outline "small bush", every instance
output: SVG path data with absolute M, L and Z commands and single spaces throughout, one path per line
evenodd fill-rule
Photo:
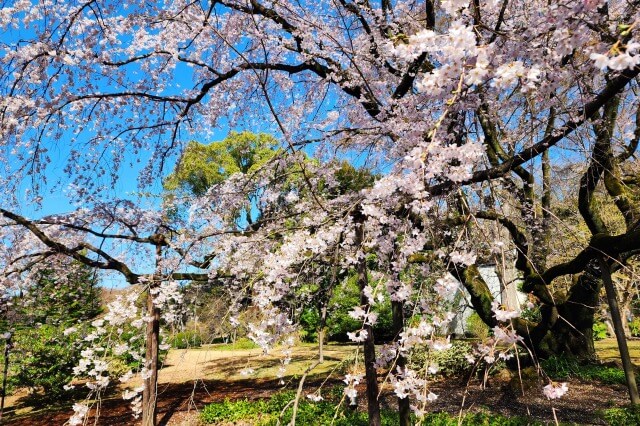
M 234 342 L 223 344 L 216 344 L 214 347 L 215 350 L 227 351 L 255 349 L 260 347 L 251 340 L 247 338 L 240 338 Z
M 596 380 L 608 384 L 627 384 L 623 370 L 615 367 L 610 367 L 592 364 L 581 365 L 576 359 L 562 356 L 553 356 L 548 359 L 541 362 L 541 366 L 546 373 L 553 379 L 564 380 L 562 379 L 577 378 L 583 380 Z
M 290 423 L 293 411 L 293 402 L 296 394 L 293 390 L 274 394 L 270 399 L 256 401 L 240 400 L 232 402 L 227 400 L 221 403 L 214 403 L 205 407 L 201 414 L 201 422 L 208 424 L 231 423 L 240 421 L 251 422 L 251 424 L 266 426 L 285 425 Z M 337 391 L 333 389 L 328 391 L 327 396 L 328 400 L 315 403 L 307 400 L 304 393 L 299 401 L 296 417 L 296 424 L 307 425 L 368 426 L 367 414 L 338 407 L 336 403 L 342 398 L 342 390 Z M 388 426 L 397 425 L 397 413 L 382 409 L 382 425 Z
M 529 418 L 517 416 L 513 417 L 505 417 L 501 415 L 483 412 L 471 413 L 463 414 L 460 422 L 457 415 L 453 415 L 440 412 L 442 413 L 430 413 L 423 419 L 423 424 L 434 426 L 474 426 L 478 425 L 489 426 L 536 426 L 544 424 Z
M 268 426 L 285 425 L 290 423 L 293 410 L 294 391 L 275 393 L 270 399 L 257 401 L 240 400 L 232 402 L 228 400 L 206 406 L 201 414 L 201 422 L 208 424 L 233 423 L 241 421 L 257 425 Z M 335 388 L 328 391 L 325 396 L 327 400 L 315 403 L 309 401 L 302 396 L 299 402 L 296 417 L 296 424 L 306 425 L 325 426 L 331 425 L 340 426 L 368 426 L 368 417 L 366 412 L 352 411 L 336 404 L 342 398 L 342 392 L 340 388 Z M 542 423 L 523 417 L 506 417 L 491 413 L 480 412 L 463 414 L 462 423 L 458 423 L 458 416 L 445 413 L 431 413 L 424 418 L 422 424 L 438 426 L 474 426 L 478 425 L 491 426 L 509 426 L 542 425 Z M 382 426 L 394 426 L 398 424 L 398 413 L 390 410 L 381 410 Z
M 250 419 L 258 416 L 264 409 L 264 401 L 251 402 L 247 400 L 230 401 L 227 399 L 223 402 L 210 404 L 205 407 L 201 413 L 201 421 L 208 424 L 214 424 L 222 422 L 233 422 L 244 419 Z
M 114 377 L 118 378 L 123 376 L 132 369 L 122 358 L 113 357 L 109 360 L 108 367 L 108 372 L 110 377 Z
M 619 426 L 636 425 L 640 425 L 640 407 L 632 407 L 616 408 L 608 409 L 603 412 L 602 416 L 607 424 L 610 426 Z
M 193 330 L 187 330 L 176 333 L 168 339 L 170 344 L 172 348 L 179 349 L 196 348 L 202 346 L 202 339 L 201 335 L 197 332 Z
M 524 305 L 520 314 L 520 318 L 536 323 L 541 322 L 542 318 L 541 312 L 539 306 L 535 305 L 532 309 Z
M 595 322 L 593 325 L 593 339 L 597 341 L 605 339 L 608 335 L 608 330 L 607 325 L 603 322 Z
M 441 373 L 446 376 L 459 376 L 469 374 L 475 365 L 469 363 L 465 356 L 472 353 L 473 348 L 471 344 L 463 341 L 454 341 L 449 349 L 437 352 L 433 351 L 430 354 L 426 347 L 414 349 L 410 358 L 410 366 L 415 369 L 423 369 L 427 363 L 432 364 L 437 364 Z

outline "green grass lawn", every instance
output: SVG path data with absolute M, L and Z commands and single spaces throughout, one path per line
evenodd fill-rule
M 594 342 L 598 358 L 603 362 L 620 360 L 619 349 L 615 338 L 609 338 Z M 627 340 L 627 342 L 632 360 L 635 365 L 640 366 L 640 339 Z

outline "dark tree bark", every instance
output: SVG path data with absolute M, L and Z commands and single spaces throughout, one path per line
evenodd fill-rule
M 518 334 L 524 338 L 524 343 L 534 356 L 541 358 L 563 354 L 587 361 L 595 361 L 595 348 L 593 342 L 593 328 L 595 309 L 601 287 L 601 280 L 590 267 L 575 280 L 565 301 L 558 300 L 550 303 L 542 303 L 541 310 L 541 320 L 537 323 L 520 319 L 513 320 L 513 324 Z M 460 281 L 470 293 L 470 300 L 474 308 L 483 321 L 492 327 L 498 324 L 493 314 L 491 306 L 493 298 L 487 285 L 480 275 L 477 266 L 471 265 L 466 267 L 458 265 L 449 270 Z
M 596 356 L 593 338 L 593 327 L 596 308 L 598 306 L 599 296 L 602 285 L 601 279 L 590 268 L 580 275 L 570 289 L 567 300 L 554 307 L 558 314 L 549 315 L 547 320 L 543 314 L 543 321 L 548 321 L 548 325 L 544 325 L 540 328 L 549 327 L 547 332 L 540 339 L 537 335 L 533 340 L 533 349 L 536 355 L 542 358 L 546 358 L 552 355 L 565 355 L 586 361 L 595 361 Z M 549 310 L 554 310 L 553 306 L 545 308 Z
M 375 365 L 376 360 L 373 327 L 369 324 L 365 324 L 362 330 L 368 334 L 363 344 L 366 388 L 369 425 L 374 426 L 381 426 L 381 421 L 380 406 L 378 398 L 379 390 L 377 379 L 377 373 Z M 366 312 L 369 308 L 369 302 L 364 293 L 364 289 L 368 284 L 368 279 L 366 259 L 363 252 L 357 264 L 357 277 L 358 283 L 361 293 L 361 304 Z M 359 211 L 355 219 L 356 227 L 355 247 L 359 249 L 363 248 L 364 234 L 364 218 Z
M 396 340 L 402 331 L 404 324 L 404 307 L 402 302 L 398 302 L 392 301 L 393 332 Z M 399 425 L 402 426 L 410 426 L 410 402 L 409 397 L 402 398 L 398 397 Z M 401 354 L 399 354 L 395 365 L 400 369 L 404 370 L 407 363 L 406 357 Z

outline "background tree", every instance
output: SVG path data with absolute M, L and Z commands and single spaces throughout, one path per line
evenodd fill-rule
M 79 352 L 88 344 L 82 341 L 80 331 L 87 327 L 88 323 L 102 312 L 100 293 L 96 271 L 84 265 L 63 258 L 57 268 L 65 268 L 65 277 L 58 275 L 55 269 L 38 269 L 35 285 L 26 289 L 22 295 L 17 295 L 12 298 L 12 314 L 9 322 L 2 331 L 12 333 L 13 345 L 10 355 L 10 384 L 15 388 L 27 387 L 38 393 L 42 399 L 51 401 L 69 398 L 70 394 L 66 387 L 74 377 L 73 371 L 81 357 Z

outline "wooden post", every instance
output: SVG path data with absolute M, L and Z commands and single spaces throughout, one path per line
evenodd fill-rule
M 2 420 L 5 401 L 7 381 L 9 362 L 9 354 L 11 347 L 11 342 L 12 334 L 9 332 L 2 336 L 5 338 L 4 361 L 3 375 L 2 386 L 2 392 L 0 404 L 0 421 Z
M 157 389 L 158 367 L 159 339 L 159 331 L 160 309 L 154 306 L 152 296 L 149 291 L 147 295 L 147 314 L 150 318 L 146 325 L 145 346 L 146 346 L 145 359 L 145 366 L 147 369 L 147 376 L 144 380 L 144 385 L 142 405 L 142 426 L 156 426 L 157 404 Z
M 147 369 L 147 376 L 144 380 L 144 386 L 142 404 L 142 426 L 156 426 L 157 422 L 157 383 L 158 379 L 159 345 L 160 309 L 154 305 L 152 290 L 160 286 L 162 279 L 162 274 L 160 262 L 162 255 L 162 244 L 156 245 L 156 272 L 152 277 L 147 295 L 146 308 L 148 319 L 146 326 L 145 343 L 145 365 Z
M 616 290 L 612 280 L 610 267 L 605 258 L 601 255 L 599 258 L 603 283 L 605 288 L 611 316 L 616 337 L 628 387 L 631 402 L 635 405 L 640 403 L 640 399 L 633 369 L 620 313 L 618 305 Z

